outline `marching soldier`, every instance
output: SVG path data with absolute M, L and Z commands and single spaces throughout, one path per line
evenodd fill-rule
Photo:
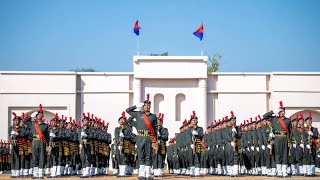
M 225 149 L 228 154 L 229 162 L 228 161 L 231 176 L 238 176 L 239 162 L 239 153 L 238 155 L 239 139 L 241 138 L 239 125 L 238 127 L 236 124 L 236 115 L 235 117 L 233 111 L 231 111 L 231 116 L 229 120 L 230 123 L 228 128 L 226 128 L 226 131 L 228 131 L 224 134 L 226 139 L 227 144 L 226 145 L 226 149 Z
M 117 147 L 116 154 L 117 159 L 119 164 L 119 172 L 118 177 L 124 177 L 126 176 L 126 172 L 129 162 L 130 150 L 131 130 L 127 127 L 126 122 L 125 112 L 123 112 L 121 117 L 118 118 L 118 120 L 120 127 L 116 127 L 114 133 Z
M 168 134 L 168 129 L 163 127 L 163 122 L 164 114 L 162 114 L 160 113 L 157 120 L 158 127 L 157 130 L 157 135 L 158 151 L 155 151 L 154 153 L 153 162 L 154 176 L 157 177 L 162 177 L 164 176 L 163 172 L 165 157 L 167 152 L 166 145 L 166 141 L 168 141 L 169 133 Z
M 87 118 L 83 112 L 83 116 L 82 123 L 83 121 L 83 126 L 78 129 L 78 135 L 80 146 L 79 144 L 79 149 L 81 158 L 82 166 L 82 174 L 81 178 L 86 178 L 90 177 L 91 158 L 91 141 L 93 137 L 89 124 L 89 115 Z
M 12 174 L 11 178 L 15 178 L 20 177 L 21 157 L 22 155 L 23 157 L 23 148 L 22 139 L 24 136 L 25 135 L 23 131 L 24 131 L 22 127 L 20 125 L 21 117 L 17 116 L 14 112 L 12 113 L 14 117 L 13 120 L 13 125 L 9 127 L 9 134 L 11 145 L 10 150 L 11 148 L 11 170 Z
M 118 175 L 119 171 L 118 161 L 116 155 L 117 147 L 115 138 L 114 137 L 113 142 L 111 145 L 111 155 L 112 161 L 113 175 Z
M 40 104 L 39 110 L 33 113 L 32 113 L 31 117 L 28 117 L 23 120 L 26 125 L 30 128 L 33 135 L 32 146 L 32 154 L 33 174 L 33 179 L 38 178 L 43 179 L 43 171 L 45 167 L 46 157 L 46 144 L 48 143 L 49 139 L 49 128 L 47 124 L 42 121 L 44 120 L 42 120 L 44 116 L 43 114 L 42 105 Z M 31 121 L 31 118 L 35 118 L 34 121 Z
M 198 177 L 200 176 L 201 158 L 201 144 L 203 136 L 203 128 L 198 126 L 198 118 L 193 110 L 193 114 L 190 119 L 190 125 L 188 131 L 187 129 L 187 134 L 186 136 L 188 144 L 191 148 L 188 155 L 189 155 L 189 164 L 191 177 Z
M 282 101 L 280 101 L 280 106 L 276 113 L 275 111 L 276 116 L 272 116 L 275 112 L 271 111 L 263 115 L 264 118 L 269 120 L 272 124 L 275 132 L 274 142 L 275 154 L 275 159 L 277 172 L 277 176 L 280 177 L 288 177 L 287 171 L 288 157 L 288 151 L 289 153 L 288 145 L 290 138 L 289 139 L 292 127 L 291 129 L 291 123 L 290 119 L 286 118 L 285 115 L 285 109 L 282 104 Z
M 50 136 L 49 143 L 49 152 L 50 160 L 52 164 L 52 166 L 51 171 L 50 169 L 51 175 L 47 178 L 56 178 L 59 173 L 56 172 L 60 170 L 59 168 L 58 170 L 59 160 L 59 152 L 60 142 L 62 138 L 62 133 L 58 125 L 59 118 L 57 113 L 54 118 L 51 119 L 51 127 L 49 131 L 50 132 L 49 135 Z
M 150 172 L 152 163 L 151 159 L 152 155 L 152 149 L 156 149 L 158 148 L 156 144 L 155 143 L 157 140 L 157 135 L 154 133 L 157 132 L 157 119 L 156 115 L 151 113 L 150 110 L 151 102 L 149 99 L 149 93 L 147 96 L 147 101 L 146 99 L 143 103 L 143 110 L 141 111 L 135 111 L 137 107 L 138 106 L 133 106 L 126 109 L 126 112 L 136 119 L 136 128 L 138 133 L 137 142 L 137 149 L 139 165 L 140 165 L 139 170 L 139 180 L 142 179 L 152 179 Z M 152 144 L 155 144 L 153 148 Z

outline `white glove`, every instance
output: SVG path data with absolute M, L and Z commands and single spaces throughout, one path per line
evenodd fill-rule
M 251 146 L 251 150 L 254 151 L 254 146 Z
M 313 136 L 313 132 L 312 131 L 308 131 L 308 135 Z
M 310 149 L 312 147 L 309 145 L 310 144 L 306 145 L 307 149 Z
M 118 135 L 121 137 L 124 137 L 124 134 L 122 132 Z
M 210 147 L 207 147 L 208 150 L 210 150 Z
M 257 146 L 256 151 L 259 152 L 259 147 L 258 148 Z
M 304 148 L 304 145 L 302 144 L 298 145 L 302 148 Z
M 18 133 L 14 131 L 11 131 L 11 135 L 18 135 Z
M 137 104 L 136 107 L 143 107 L 145 105 L 143 104 L 145 103 L 141 102 Z
M 269 143 L 267 146 L 268 149 L 271 149 L 271 145 Z
M 317 155 L 318 158 L 320 158 L 320 155 Z
M 193 149 L 194 149 L 194 145 L 192 144 L 189 146 Z
M 225 149 L 223 145 L 222 147 L 223 151 Z
M 121 146 L 118 146 L 118 150 L 122 151 L 121 150 Z
M 160 132 L 158 130 L 157 135 L 159 137 L 161 137 Z
M 274 137 L 276 136 L 272 133 L 269 133 L 269 137 L 273 138 Z
M 248 147 L 247 146 L 247 151 L 250 152 L 250 148 Z
M 192 131 L 192 135 L 198 135 L 198 132 L 194 130 Z
M 296 148 L 296 144 L 291 145 L 295 148 Z
M 231 144 L 234 148 L 235 144 L 232 140 Z
M 135 145 L 135 148 L 137 148 L 137 145 Z
M 216 148 L 218 148 L 218 145 L 216 145 Z
M 50 133 L 50 137 L 55 137 L 57 136 L 53 133 Z
M 81 136 L 83 137 L 87 137 L 87 134 L 85 132 L 81 132 Z
M 237 134 L 237 132 L 236 128 L 233 128 L 232 131 L 233 132 Z
M 35 113 L 34 111 L 31 115 L 32 118 L 36 117 L 37 113 L 38 114 L 37 110 Z
M 265 145 L 262 145 L 261 147 L 264 151 L 265 149 Z

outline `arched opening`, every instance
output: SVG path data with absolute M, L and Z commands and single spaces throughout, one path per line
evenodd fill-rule
M 176 110 L 176 121 L 181 121 L 182 119 L 182 115 L 184 114 L 183 112 L 185 108 L 184 107 L 185 99 L 185 95 L 181 93 L 180 93 L 178 94 L 177 94 L 175 98 Z
M 154 97 L 154 113 L 157 114 L 161 112 L 161 113 L 165 113 L 163 112 L 164 108 L 164 95 L 162 94 L 156 94 Z

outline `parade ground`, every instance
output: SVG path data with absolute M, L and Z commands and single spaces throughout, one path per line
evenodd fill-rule
M 155 180 L 158 179 L 181 179 L 179 180 L 188 179 L 203 179 L 207 180 L 212 179 L 218 180 L 231 179 L 231 177 L 223 176 L 212 176 L 210 175 L 193 178 L 186 176 L 182 176 L 165 174 L 165 177 L 159 178 L 154 178 Z M 109 176 L 99 176 L 91 178 L 86 178 L 88 179 L 103 180 L 108 179 L 112 180 L 115 179 L 136 180 L 137 178 L 137 176 L 131 176 L 122 178 L 118 178 L 118 177 L 111 175 L 107 175 Z M 281 179 L 276 177 L 255 176 L 238 176 L 240 177 L 236 177 L 236 179 L 247 180 L 247 179 L 254 180 L 273 179 Z M 287 178 L 280 178 L 283 179 L 297 179 L 301 180 L 308 179 L 319 179 L 320 175 L 318 172 L 316 177 L 291 176 L 293 177 Z M 80 179 L 80 177 L 78 176 L 69 176 L 67 177 L 59 178 L 57 179 L 61 180 Z M 0 177 L 1 180 L 10 179 L 10 174 L 2 174 Z M 14 178 L 17 179 L 32 179 L 30 178 Z M 43 179 L 47 179 L 46 177 Z

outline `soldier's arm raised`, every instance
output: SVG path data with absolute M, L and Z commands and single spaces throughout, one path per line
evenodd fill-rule
M 270 120 L 272 118 L 272 114 L 274 114 L 274 112 L 272 111 L 265 113 L 263 116 L 264 119 Z
M 168 141 L 169 133 L 167 128 L 163 128 L 163 130 L 160 138 L 165 141 Z
M 135 117 L 135 113 L 136 114 L 134 110 L 138 107 L 135 105 L 133 106 L 132 106 L 126 109 L 126 112 L 130 115 L 134 117 Z
M 29 127 L 31 127 L 31 122 L 32 124 L 31 119 L 31 117 L 27 117 L 23 119 L 23 123 L 27 125 Z

